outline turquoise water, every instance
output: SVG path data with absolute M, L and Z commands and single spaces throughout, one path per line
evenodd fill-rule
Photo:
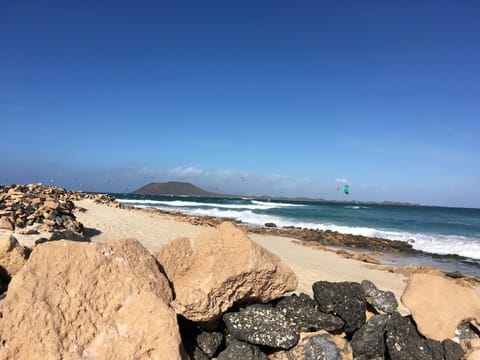
M 394 240 L 409 241 L 416 249 L 436 254 L 456 254 L 472 259 L 474 263 L 480 263 L 480 209 L 413 206 L 369 205 L 303 201 L 267 201 L 244 198 L 220 198 L 177 196 L 152 196 L 125 194 L 114 194 L 119 201 L 127 205 L 142 207 L 148 207 L 200 216 L 211 216 L 239 220 L 248 224 L 261 226 L 270 221 L 280 227 L 287 226 L 338 231 L 344 233 L 384 238 Z

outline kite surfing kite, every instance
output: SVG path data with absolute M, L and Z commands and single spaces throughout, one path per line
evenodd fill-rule
M 349 195 L 349 191 L 350 185 L 346 184 L 343 186 L 343 190 L 344 194 Z M 338 193 L 338 192 L 341 188 L 341 186 L 337 188 L 337 195 Z

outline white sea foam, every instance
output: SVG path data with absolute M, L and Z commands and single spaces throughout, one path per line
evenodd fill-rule
M 242 204 L 209 203 L 177 200 L 168 201 L 140 199 L 139 200 L 133 199 L 118 199 L 119 202 L 136 206 L 146 206 L 159 207 L 166 206 L 165 210 L 172 207 L 178 208 L 187 207 L 204 207 L 228 209 L 238 209 L 261 210 L 268 210 L 276 208 L 298 207 L 306 205 L 296 204 L 272 202 L 266 202 L 253 200 L 249 205 L 248 203 Z

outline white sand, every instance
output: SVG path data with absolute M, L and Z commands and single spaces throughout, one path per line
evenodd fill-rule
M 195 225 L 188 223 L 177 221 L 174 216 L 151 212 L 132 209 L 123 209 L 97 204 L 90 200 L 76 201 L 75 216 L 85 226 L 87 233 L 93 234 L 92 241 L 104 242 L 108 240 L 134 237 L 153 253 L 164 244 L 178 237 L 194 238 L 200 232 L 211 231 L 212 228 Z M 365 279 L 372 281 L 380 289 L 393 291 L 399 300 L 405 286 L 405 277 L 402 275 L 366 268 L 364 263 L 355 260 L 343 258 L 334 253 L 300 246 L 293 244 L 291 238 L 253 234 L 248 235 L 254 241 L 276 254 L 293 269 L 297 276 L 299 284 L 296 292 L 305 292 L 312 295 L 311 285 L 318 280 L 335 281 L 352 281 L 359 282 Z M 408 312 L 401 304 L 399 310 L 404 314 Z M 86 211 L 81 211 L 82 207 Z

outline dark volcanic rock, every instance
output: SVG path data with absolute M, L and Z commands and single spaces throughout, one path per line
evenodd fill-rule
M 353 335 L 351 343 L 354 355 L 357 360 L 384 359 L 385 349 L 384 336 L 387 320 L 388 322 L 388 315 L 376 315 L 371 318 L 358 330 Z
M 445 360 L 458 360 L 462 358 L 464 354 L 464 351 L 462 347 L 457 343 L 449 339 L 442 341 L 442 343 L 444 351 L 444 356 Z
M 209 360 L 212 358 L 208 356 L 197 346 L 195 346 L 191 355 L 190 353 L 190 359 L 193 360 Z
M 223 334 L 219 332 L 208 332 L 204 331 L 197 335 L 196 340 L 197 346 L 207 355 L 211 358 L 215 354 L 221 344 L 223 340 Z
M 456 331 L 455 332 L 456 336 L 461 340 L 466 339 L 473 339 L 478 338 L 480 337 L 478 329 L 477 329 L 469 323 L 471 322 L 465 322 L 458 326 Z
M 277 353 L 271 358 L 275 360 L 296 360 L 300 359 L 305 360 L 348 360 L 353 359 L 352 349 L 346 339 L 340 336 L 334 336 L 321 330 L 320 332 L 314 333 L 302 334 L 299 344 L 290 350 Z
M 365 313 L 366 309 L 366 302 L 363 289 L 359 283 L 349 282 L 334 282 L 320 281 L 312 284 L 314 299 L 318 302 L 320 311 L 331 313 L 340 317 L 345 323 L 345 332 L 350 334 L 354 332 L 364 324 L 366 319 Z
M 224 314 L 223 319 L 226 327 L 231 335 L 235 338 L 252 344 L 263 345 L 275 348 L 289 349 L 298 343 L 299 335 L 296 324 L 286 317 L 282 311 L 267 305 L 259 304 L 255 304 L 242 309 L 238 312 Z
M 458 349 L 449 343 L 445 344 L 431 339 L 426 339 L 419 334 L 411 318 L 412 317 L 402 317 L 397 313 L 394 312 L 387 323 L 386 332 L 386 339 L 387 351 L 391 360 L 437 360 L 445 358 L 445 347 L 449 351 L 448 358 L 453 360 Z
M 343 320 L 333 315 L 321 312 L 318 308 L 317 302 L 304 293 L 302 293 L 298 296 L 295 294 L 282 299 L 277 303 L 276 308 L 283 312 L 286 317 L 290 319 L 292 323 L 296 324 L 297 330 L 300 332 L 323 330 L 334 331 L 342 328 L 344 324 Z
M 257 346 L 236 340 L 232 339 L 226 349 L 219 354 L 217 360 L 238 360 L 240 359 L 245 360 L 267 360 L 267 357 Z
M 250 232 L 265 234 L 270 235 L 275 235 L 291 237 L 308 242 L 315 242 L 323 245 L 332 246 L 337 246 L 368 249 L 374 251 L 386 251 L 417 252 L 417 250 L 413 249 L 412 245 L 404 241 L 382 239 L 380 238 L 368 237 L 359 235 L 343 234 L 327 230 L 326 231 L 320 230 L 295 228 L 291 227 L 277 228 L 261 228 L 251 226 L 253 227 L 247 227 Z
M 361 285 L 364 291 L 367 303 L 374 307 L 376 311 L 382 313 L 386 313 L 390 314 L 396 311 L 398 307 L 398 303 L 393 292 L 389 291 L 383 291 L 378 289 L 371 281 L 367 280 L 362 280 Z

